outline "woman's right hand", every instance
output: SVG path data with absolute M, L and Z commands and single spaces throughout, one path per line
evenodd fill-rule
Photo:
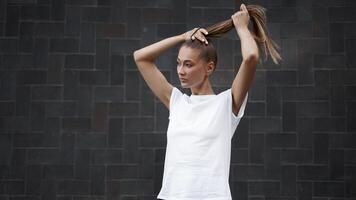
M 198 31 L 197 29 L 199 28 L 195 28 L 182 34 L 185 40 L 185 41 L 190 40 L 198 39 L 200 41 L 204 43 L 208 44 L 208 42 L 205 37 L 208 33 L 206 29 L 202 28 L 201 27 Z M 194 35 L 191 34 L 195 33 L 194 34 Z

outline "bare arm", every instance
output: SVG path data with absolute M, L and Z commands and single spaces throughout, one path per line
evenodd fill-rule
M 192 39 L 190 37 L 194 32 L 194 36 L 200 40 L 205 39 L 201 31 L 203 31 L 207 33 L 205 29 L 200 29 L 195 35 L 196 27 L 195 29 L 185 32 L 185 33 L 167 38 L 155 43 L 135 51 L 133 55 L 137 66 L 139 70 L 145 81 L 153 92 L 161 101 L 165 106 L 169 109 L 170 98 L 173 87 L 166 79 L 154 63 L 157 57 L 170 48 L 181 42 Z
M 171 94 L 173 87 L 167 80 L 158 68 L 154 62 L 158 56 L 167 50 L 180 42 L 184 41 L 183 35 L 178 35 L 176 36 L 170 37 L 135 51 L 134 52 L 134 59 L 140 73 L 156 97 L 158 97 L 163 104 L 169 109 L 169 103 Z
M 256 69 L 257 63 L 258 63 L 259 53 L 257 44 L 254 39 L 247 26 L 244 22 L 246 23 L 245 19 L 249 20 L 249 17 L 245 18 L 242 18 L 246 16 L 240 16 L 236 16 L 240 18 L 240 23 L 236 23 L 235 27 L 241 42 L 242 62 L 240 66 L 239 70 L 234 80 L 232 85 L 233 107 L 233 111 L 236 116 L 239 111 L 248 90 L 252 83 Z M 247 12 L 247 9 L 242 4 L 241 9 L 242 15 L 247 14 L 243 11 Z

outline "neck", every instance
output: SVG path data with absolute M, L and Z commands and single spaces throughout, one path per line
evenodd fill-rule
M 194 87 L 191 87 L 191 91 L 192 95 L 213 95 L 215 94 L 210 83 L 209 79 L 207 78 L 205 78 L 203 82 L 201 82 L 203 83 Z

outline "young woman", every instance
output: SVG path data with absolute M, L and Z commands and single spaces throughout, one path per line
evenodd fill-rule
M 259 59 L 259 50 L 261 49 L 270 54 L 275 64 L 281 59 L 275 48 L 276 44 L 268 37 L 266 25 L 265 8 L 255 5 L 247 5 L 241 4 L 240 10 L 231 16 L 231 19 L 218 23 L 207 28 L 195 28 L 182 34 L 168 38 L 135 51 L 134 58 L 140 73 L 152 91 L 169 110 L 169 123 L 167 133 L 167 142 L 162 187 L 157 197 L 158 199 L 175 200 L 230 200 L 231 196 L 228 178 L 230 165 L 231 140 L 239 122 L 244 114 L 248 95 L 248 91 L 253 79 Z M 238 72 L 230 88 L 216 95 L 213 90 L 209 78 L 217 66 L 217 54 L 210 38 L 219 37 L 234 28 L 241 40 L 242 62 Z M 182 88 L 190 88 L 191 92 L 189 96 L 170 84 L 162 74 L 154 63 L 156 58 L 168 49 L 181 42 L 183 42 L 179 50 L 177 61 L 177 71 Z M 251 15 L 254 31 L 250 32 L 248 27 L 250 20 Z

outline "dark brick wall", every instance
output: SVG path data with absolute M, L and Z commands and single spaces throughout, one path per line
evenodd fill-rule
M 168 110 L 154 96 L 138 72 L 132 58 L 134 50 L 169 36 L 182 33 L 190 28 L 207 25 L 229 18 L 240 4 L 233 1 L 193 0 L 134 0 L 0 0 L 0 200 L 85 200 L 89 199 L 152 200 L 159 191 L 162 178 L 168 120 Z M 268 9 L 268 26 L 272 37 L 280 45 L 284 61 L 282 65 L 274 65 L 271 60 L 259 65 L 250 94 L 245 115 L 237 129 L 233 141 L 230 180 L 233 199 L 265 200 L 329 200 L 356 199 L 356 4 L 353 0 L 320 1 L 294 0 L 256 1 L 245 2 L 263 5 Z M 240 42 L 235 31 L 231 31 L 226 37 L 215 41 L 219 55 L 219 66 L 211 78 L 216 92 L 230 87 L 241 60 Z M 157 60 L 158 66 L 171 83 L 179 86 L 174 64 L 178 48 L 173 48 Z

